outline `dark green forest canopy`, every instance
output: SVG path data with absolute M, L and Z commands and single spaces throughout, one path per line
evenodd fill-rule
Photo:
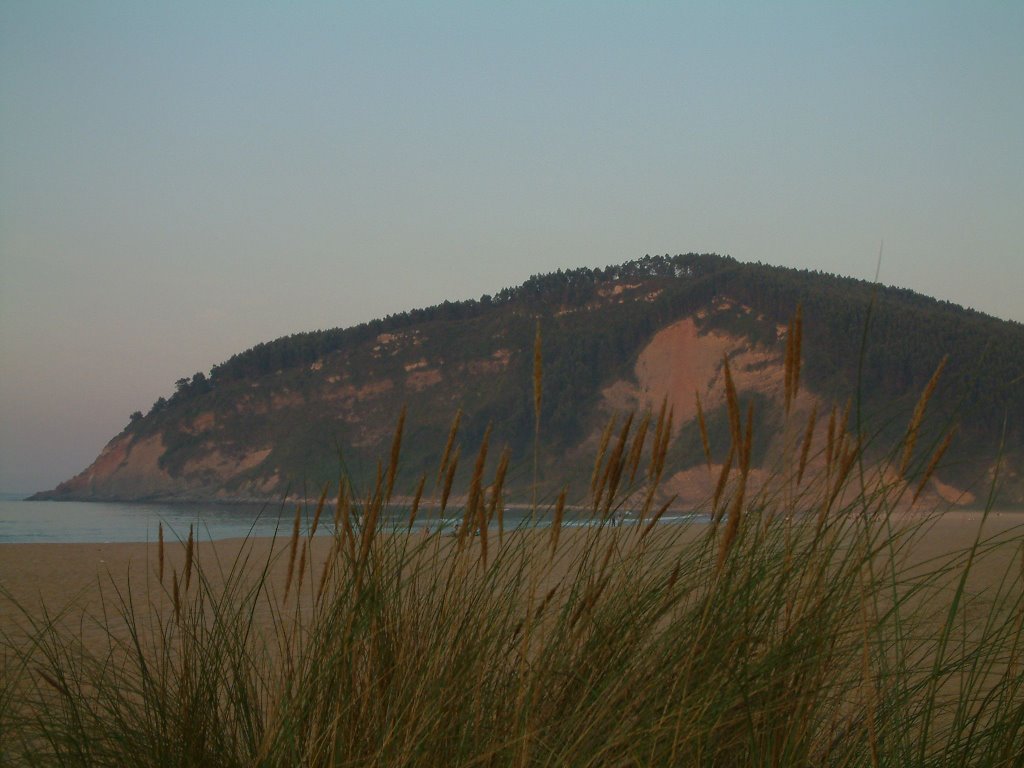
M 346 329 L 339 328 L 300 333 L 259 344 L 213 367 L 210 378 L 215 383 L 265 375 L 288 368 L 307 365 L 331 352 L 368 341 L 381 333 L 401 331 L 421 323 L 437 321 L 466 321 L 488 314 L 526 311 L 541 315 L 563 306 L 582 306 L 594 299 L 600 286 L 615 280 L 696 278 L 738 263 L 727 257 L 689 254 L 684 256 L 650 256 L 602 269 L 581 268 L 533 276 L 519 287 L 501 289 L 494 296 L 484 295 L 480 300 L 446 301 L 436 306 L 394 314 Z

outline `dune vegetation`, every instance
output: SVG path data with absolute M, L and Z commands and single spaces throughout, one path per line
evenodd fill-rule
M 395 494 L 406 420 L 400 415 L 391 450 L 370 487 L 354 490 L 346 480 L 324 489 L 269 549 L 249 540 L 228 563 L 197 557 L 195 541 L 155 544 L 143 583 L 107 587 L 102 612 L 53 615 L 23 604 L 18 625 L 0 628 L 0 763 L 12 765 L 292 766 L 686 766 L 1014 766 L 1024 758 L 1024 529 L 987 532 L 996 497 L 992 494 L 961 548 L 935 553 L 925 545 L 942 509 L 920 510 L 916 499 L 948 449 L 948 439 L 919 440 L 939 370 L 882 466 L 862 460 L 872 439 L 855 415 L 833 411 L 823 445 L 787 411 L 800 386 L 799 320 L 794 322 L 786 357 L 786 438 L 791 450 L 779 460 L 770 482 L 747 486 L 755 424 L 751 406 L 739 401 L 724 361 L 730 445 L 713 493 L 688 521 L 663 522 L 674 507 L 660 495 L 672 410 L 621 417 L 609 424 L 596 455 L 586 498 L 537 489 L 532 521 L 506 526 L 502 488 L 510 463 L 484 436 L 475 455 L 459 458 L 457 418 L 436 472 L 422 478 L 406 497 Z M 539 454 L 543 369 L 538 330 L 533 394 Z M 453 526 L 426 529 L 420 521 L 427 510 L 453 517 Z M 473 467 L 467 489 L 452 490 L 459 462 Z M 710 473 L 713 446 L 701 435 Z

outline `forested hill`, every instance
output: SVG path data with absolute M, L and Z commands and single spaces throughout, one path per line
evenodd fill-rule
M 586 473 L 563 462 L 584 463 L 602 423 L 617 406 L 647 407 L 655 388 L 675 387 L 687 368 L 700 368 L 671 345 L 687 344 L 691 354 L 754 352 L 748 396 L 758 402 L 758 428 L 768 436 L 778 424 L 770 375 L 754 376 L 757 366 L 774 371 L 786 326 L 799 303 L 803 313 L 803 382 L 822 404 L 854 401 L 853 416 L 879 449 L 898 433 L 940 360 L 948 356 L 924 437 L 932 440 L 956 423 L 958 436 L 937 476 L 961 489 L 979 481 L 1003 443 L 1005 489 L 1017 500 L 1024 498 L 1021 464 L 1024 444 L 1024 327 L 911 292 L 821 273 L 752 264 L 705 253 L 676 256 L 650 256 L 602 269 L 583 268 L 542 275 L 474 301 L 447 302 L 350 327 L 297 334 L 258 345 L 203 373 L 178 380 L 173 395 L 158 400 L 147 415 L 137 414 L 93 466 L 46 496 L 73 498 L 229 498 L 278 495 L 287 488 L 337 478 L 340 457 L 350 473 L 368 472 L 387 447 L 391 428 L 403 404 L 408 406 L 411 441 L 403 458 L 401 479 L 408 480 L 435 465 L 454 412 L 464 411 L 461 438 L 468 451 L 490 423 L 515 460 L 525 462 L 534 441 L 532 354 L 537 319 L 541 322 L 543 345 L 542 441 L 547 458 L 559 457 L 560 466 L 547 470 L 552 481 Z M 700 461 L 693 434 L 684 424 L 675 436 L 671 456 L 682 470 Z M 652 375 L 667 354 L 682 373 Z M 708 413 L 712 432 L 722 424 L 722 407 Z M 760 442 L 759 460 L 771 460 L 771 440 Z

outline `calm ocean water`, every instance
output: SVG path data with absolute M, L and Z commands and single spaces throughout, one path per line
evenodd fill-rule
M 133 542 L 156 541 L 159 523 L 163 522 L 166 539 L 187 538 L 190 524 L 204 540 L 243 537 L 248 535 L 269 536 L 274 534 L 281 511 L 280 505 L 265 507 L 240 505 L 192 504 L 151 504 L 131 503 L 26 501 L 0 498 L 0 543 L 59 542 Z M 290 534 L 294 511 L 292 506 L 281 526 L 285 536 Z
M 156 541 L 159 523 L 163 523 L 167 541 L 187 538 L 190 525 L 194 526 L 197 535 L 203 540 L 274 535 L 278 529 L 283 537 L 291 534 L 296 506 L 269 505 L 187 504 L 26 501 L 3 494 L 0 498 L 0 543 L 79 543 Z M 417 524 L 434 529 L 440 525 L 453 527 L 459 523 L 457 518 L 442 520 L 421 513 Z M 528 514 L 526 509 L 508 509 L 505 516 L 506 527 L 513 528 L 523 523 Z M 396 527 L 404 527 L 406 512 L 401 513 L 390 522 Z M 664 523 L 695 518 L 688 516 L 665 516 Z M 313 511 L 312 507 L 305 510 L 305 526 L 310 524 Z M 587 524 L 582 521 L 574 521 L 567 515 L 565 526 Z M 330 533 L 330 526 L 322 524 L 318 532 Z M 548 521 L 543 517 L 538 523 L 543 526 Z

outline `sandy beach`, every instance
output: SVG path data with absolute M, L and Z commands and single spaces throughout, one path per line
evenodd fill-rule
M 778 517 L 768 524 L 755 518 L 726 561 L 719 559 L 729 526 L 662 524 L 644 535 L 643 526 L 564 529 L 553 552 L 550 528 L 487 538 L 491 568 L 483 567 L 483 536 L 381 534 L 379 550 L 351 542 L 354 558 L 337 558 L 334 538 L 230 539 L 195 544 L 190 590 L 184 587 L 186 546 L 176 541 L 165 548 L 161 580 L 159 544 L 0 544 L 0 714 L 27 729 L 61 725 L 50 716 L 69 706 L 88 720 L 81 738 L 117 746 L 117 723 L 149 739 L 154 710 L 173 721 L 176 735 L 161 743 L 184 743 L 217 707 L 274 728 L 279 699 L 307 723 L 309 695 L 323 696 L 327 713 L 352 705 L 331 727 L 353 730 L 346 745 L 365 738 L 373 765 L 380 742 L 410 729 L 383 726 L 378 706 L 395 712 L 416 701 L 413 749 L 434 733 L 437 755 L 451 754 L 444 727 L 495 717 L 490 729 L 517 719 L 494 714 L 519 706 L 515 694 L 480 699 L 470 694 L 493 675 L 542 691 L 537 707 L 561 684 L 561 697 L 582 696 L 608 718 L 601 739 L 621 726 L 622 701 L 634 701 L 638 691 L 655 702 L 651 722 L 658 722 L 679 671 L 702 665 L 686 695 L 720 697 L 739 662 L 731 648 L 747 642 L 747 621 L 762 612 L 789 627 L 789 611 L 829 619 L 819 639 L 802 618 L 789 630 L 761 628 L 765 674 L 773 677 L 780 653 L 820 660 L 822 678 L 814 694 L 855 722 L 861 708 L 858 663 L 861 651 L 856 612 L 840 593 L 863 577 L 861 526 L 842 524 L 823 571 L 815 571 L 813 553 L 797 556 L 794 572 L 782 552 L 763 564 L 750 554 L 786 542 L 792 519 Z M 885 654 L 916 664 L 914 675 L 926 675 L 971 543 L 981 543 L 956 615 L 957 643 L 977 643 L 990 674 L 967 692 L 971 701 L 985 701 L 989 685 L 1000 685 L 1007 669 L 1003 649 L 1011 636 L 985 634 L 992 618 L 1019 626 L 1017 602 L 1007 603 L 1006 574 L 1015 600 L 1024 563 L 1024 514 L 992 513 L 978 538 L 981 514 L 963 511 L 925 520 L 893 516 L 891 524 L 912 529 L 890 539 L 887 528 L 876 529 L 879 566 L 871 576 L 880 621 L 890 603 L 889 541 L 897 551 L 897 583 L 915 584 L 915 570 L 924 575 L 923 589 L 908 593 L 902 628 L 906 644 Z M 937 728 L 949 728 L 962 694 L 960 674 L 938 680 L 928 697 L 944 708 L 930 719 Z M 586 686 L 566 681 L 607 673 L 622 681 L 620 705 L 588 697 Z M 318 600 L 317 586 L 325 573 L 340 590 L 336 599 Z M 450 718 L 453 696 L 472 703 L 469 716 Z M 558 724 L 562 706 L 536 713 L 537 723 Z M 803 541 L 817 545 L 815 518 L 807 518 Z M 633 744 L 640 733 L 628 729 L 614 738 Z M 266 747 L 245 742 L 246 762 Z M 833 614 L 830 582 L 834 574 L 840 595 Z M 815 654 L 821 642 L 841 655 Z M 35 750 L 29 734 L 18 749 Z M 703 632 L 707 643 L 693 643 L 694 632 Z M 889 668 L 879 660 L 867 673 Z M 490 731 L 471 726 L 481 739 Z M 778 716 L 774 696 L 767 710 Z
M 161 592 L 158 576 L 158 548 L 155 543 L 55 544 L 0 544 L 0 628 L 7 630 L 24 622 L 23 608 L 36 618 L 42 615 L 42 605 L 52 614 L 72 608 L 93 613 L 101 608 L 104 596 L 114 598 L 117 590 L 124 592 L 130 586 L 134 596 Z M 231 539 L 215 541 L 197 541 L 195 556 L 204 573 L 214 581 L 229 571 L 242 551 L 248 552 L 248 562 L 257 568 L 272 558 L 271 582 L 282 588 L 287 571 L 287 539 L 260 538 L 251 540 Z M 952 511 L 927 523 L 927 530 L 914 545 L 912 559 L 926 561 L 968 547 L 973 541 L 982 518 L 979 511 Z M 984 538 L 1014 532 L 1024 534 L 1024 512 L 991 512 L 983 534 Z M 1005 548 L 991 557 L 984 558 L 983 567 L 976 575 L 980 583 L 1000 578 L 1017 555 Z M 165 584 L 169 584 L 171 573 L 183 571 L 184 547 L 176 542 L 166 547 Z M 332 541 L 327 537 L 316 537 L 309 558 L 315 567 L 327 556 Z M 580 529 L 562 531 L 562 546 L 569 546 L 580 533 Z

